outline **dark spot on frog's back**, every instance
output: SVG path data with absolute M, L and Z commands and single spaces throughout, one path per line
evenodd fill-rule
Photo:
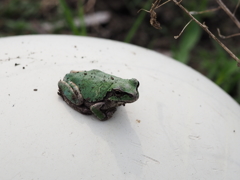
M 87 75 L 86 71 L 84 74 L 85 75 Z
M 114 79 L 111 75 L 111 79 L 114 80 Z

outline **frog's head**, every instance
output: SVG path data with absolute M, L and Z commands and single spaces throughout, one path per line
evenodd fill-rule
M 127 103 L 131 103 L 137 100 L 139 97 L 138 89 L 139 85 L 139 81 L 135 79 L 122 79 L 123 80 L 119 81 L 118 82 L 113 84 L 112 88 L 111 95 L 108 99 L 108 100 L 113 101 Z

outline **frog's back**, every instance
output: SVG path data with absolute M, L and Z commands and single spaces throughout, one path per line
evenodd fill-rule
M 79 72 L 66 74 L 64 78 L 65 81 L 71 81 L 76 84 L 79 88 L 83 98 L 90 102 L 100 101 L 103 100 L 107 93 L 107 92 L 111 91 L 111 88 L 112 84 L 116 83 L 120 78 L 105 73 L 99 70 L 92 70 L 88 71 L 81 71 Z

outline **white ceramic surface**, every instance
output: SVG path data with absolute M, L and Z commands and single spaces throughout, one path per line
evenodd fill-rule
M 32 179 L 71 180 L 89 179 L 98 180 L 126 179 L 131 180 L 150 179 L 189 180 L 197 179 L 222 180 L 239 180 L 240 176 L 240 106 L 217 86 L 197 72 L 182 64 L 160 54 L 140 47 L 113 41 L 86 37 L 41 35 L 39 36 L 25 36 L 4 38 L 0 38 L 0 180 L 21 179 L 28 180 Z M 57 83 L 67 73 L 71 70 L 88 70 L 97 69 L 125 78 L 137 78 L 140 82 L 139 92 L 141 97 L 134 103 L 118 108 L 112 119 L 104 122 L 99 121 L 93 116 L 82 115 L 69 107 L 57 94 Z

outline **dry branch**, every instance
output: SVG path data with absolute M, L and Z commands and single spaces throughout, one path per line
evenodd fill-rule
M 235 15 L 236 12 L 239 6 L 240 2 L 240 0 L 239 0 L 237 5 L 236 5 L 235 9 L 233 13 Z
M 172 1 L 178 6 L 193 20 L 204 30 L 224 49 L 234 60 L 236 60 L 238 66 L 240 67 L 240 59 L 233 53 L 232 52 L 232 51 L 227 48 L 215 35 L 211 33 L 206 25 L 201 23 L 194 17 L 188 12 L 188 10 L 183 7 L 178 1 L 174 0 Z M 215 0 L 218 1 L 220 0 Z
M 140 9 L 138 12 L 142 10 L 146 12 L 150 13 L 151 18 L 150 20 L 150 24 L 157 29 L 161 29 L 160 24 L 156 19 L 157 18 L 155 10 L 156 9 L 169 2 L 172 1 L 184 11 L 191 19 L 183 29 L 178 36 L 174 36 L 175 40 L 176 39 L 181 35 L 184 30 L 192 20 L 194 21 L 205 31 L 229 54 L 234 60 L 236 60 L 238 66 L 240 67 L 240 59 L 217 38 L 208 28 L 204 23 L 200 23 L 192 14 L 196 14 L 214 11 L 218 10 L 221 7 L 230 17 L 233 21 L 238 27 L 240 30 L 240 23 L 236 18 L 222 2 L 221 0 L 216 0 L 220 7 L 210 10 L 200 12 L 196 12 L 194 11 L 190 12 L 184 7 L 180 4 L 182 1 L 183 0 L 176 1 L 178 0 L 168 0 L 165 2 L 161 4 L 160 5 L 161 0 L 155 0 L 154 4 L 153 2 L 152 5 L 152 6 L 149 11 L 148 11 L 144 9 Z M 219 29 L 219 36 L 221 37 L 225 37 L 221 35 Z M 236 36 L 236 34 L 235 34 L 231 36 Z
M 202 11 L 190 11 L 189 13 L 193 15 L 200 14 L 207 13 L 219 10 L 220 9 L 221 9 L 220 5 L 219 7 L 213 9 Z
M 240 23 L 234 15 L 234 14 L 231 13 L 231 12 L 225 5 L 221 0 L 216 0 L 216 1 L 219 5 L 226 13 L 232 20 L 237 26 L 240 30 Z
M 185 29 L 192 21 L 192 18 L 184 27 L 181 32 L 180 32 L 178 36 L 174 36 L 175 39 L 179 38 Z
M 217 28 L 218 33 L 219 37 L 221 37 L 223 39 L 231 38 L 236 36 L 240 36 L 240 33 L 238 33 L 227 36 L 222 35 L 219 28 Z

